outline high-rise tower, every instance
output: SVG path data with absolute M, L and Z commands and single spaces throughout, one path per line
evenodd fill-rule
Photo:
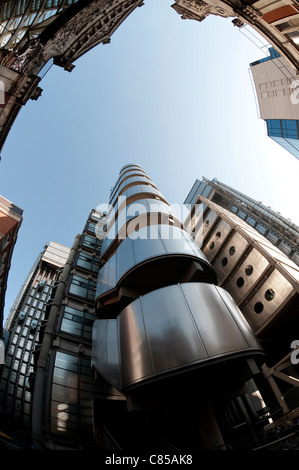
M 7 429 L 13 429 L 15 438 L 15 431 L 19 430 L 30 438 L 31 414 L 31 398 L 29 390 L 29 379 L 34 370 L 34 351 L 37 344 L 40 330 L 45 319 L 46 305 L 52 294 L 53 289 L 68 256 L 69 248 L 52 241 L 38 257 L 26 279 L 13 305 L 5 324 L 5 329 L 9 336 L 6 346 L 6 359 L 1 381 L 0 400 L 1 424 L 6 423 Z
M 250 69 L 253 79 L 260 116 L 266 123 L 268 136 L 287 150 L 299 160 L 299 127 L 298 86 L 297 75 L 295 71 L 285 59 L 272 48 L 269 48 L 269 56 L 250 64 Z
M 257 364 L 264 356 L 261 348 L 237 307 L 224 289 L 218 287 L 214 271 L 203 253 L 153 182 L 139 165 L 126 165 L 121 170 L 117 181 L 111 193 L 96 293 L 96 310 L 98 318 L 94 323 L 92 363 L 96 376 L 107 382 L 106 395 L 95 401 L 94 415 L 99 445 L 107 435 L 114 437 L 121 448 L 126 448 L 132 441 L 141 446 L 153 446 L 159 438 L 170 447 L 223 448 L 225 444 L 215 416 L 224 396 L 245 399 L 246 391 L 240 392 L 246 381 L 259 374 Z
M 1 341 L 2 333 L 5 297 L 6 288 L 13 250 L 17 239 L 18 232 L 22 222 L 22 210 L 14 204 L 0 195 L 0 350 L 1 348 Z
M 195 182 L 186 200 L 191 206 L 191 214 L 200 206 L 203 211 L 203 218 L 197 222 L 190 222 L 196 233 L 201 233 L 201 248 L 215 270 L 219 284 L 230 293 L 263 346 L 266 353 L 263 370 L 280 406 L 282 416 L 278 414 L 276 424 L 287 423 L 299 414 L 298 360 L 293 350 L 297 345 L 299 334 L 297 315 L 299 303 L 298 228 L 287 219 L 247 196 L 215 180 L 211 181 L 204 180 Z M 296 265 L 292 260 L 297 261 Z
M 50 301 L 47 305 L 45 321 L 40 331 L 35 356 L 34 372 L 32 376 L 31 386 L 32 398 L 32 442 L 35 449 L 90 449 L 96 446 L 93 432 L 92 411 L 92 404 L 101 389 L 102 384 L 98 384 L 92 377 L 91 368 L 91 347 L 92 327 L 95 316 L 94 308 L 97 274 L 99 269 L 101 248 L 102 241 L 97 238 L 95 230 L 104 225 L 105 217 L 103 213 L 92 210 L 87 220 L 82 233 L 76 236 L 72 247 Z

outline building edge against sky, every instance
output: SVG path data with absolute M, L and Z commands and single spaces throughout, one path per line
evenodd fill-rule
M 64 265 L 69 252 L 68 248 L 52 241 L 42 251 L 33 265 L 17 297 L 4 326 L 6 347 L 5 365 L 1 371 L 0 402 L 1 420 L 2 426 L 6 425 L 8 431 L 14 428 L 14 437 L 17 437 L 16 429 L 26 437 L 26 432 L 31 422 L 31 399 L 29 389 L 30 376 L 34 369 L 34 354 L 38 339 L 40 329 L 45 320 L 46 305 L 50 298 L 55 283 L 59 277 L 60 271 Z
M 2 196 L 0 196 L 0 368 L 4 361 L 4 345 L 2 336 L 3 334 L 3 328 L 5 296 L 13 251 L 15 244 L 17 240 L 18 232 L 22 222 L 22 217 L 23 211 L 15 205 Z
M 247 195 L 230 187 L 214 178 L 213 180 L 209 180 L 203 176 L 202 180 L 196 180 L 185 200 L 183 204 L 195 205 L 199 195 L 200 195 L 216 203 L 226 209 L 235 214 L 256 230 L 280 250 L 296 264 L 299 266 L 299 227 L 294 223 L 269 207 Z
M 274 48 L 270 48 L 268 57 L 261 59 L 250 64 L 250 69 L 253 79 L 258 106 L 259 108 L 260 118 L 264 120 L 266 124 L 268 136 L 290 152 L 295 157 L 299 160 L 299 111 L 298 88 L 299 83 L 296 71 Z

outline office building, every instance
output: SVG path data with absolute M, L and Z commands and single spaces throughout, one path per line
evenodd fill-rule
M 211 228 L 210 239 L 203 233 L 203 246 L 199 247 L 193 231 L 183 223 L 154 183 L 139 165 L 125 165 L 111 192 L 107 213 L 92 209 L 81 235 L 77 235 L 71 249 L 52 243 L 43 251 L 29 274 L 5 325 L 10 333 L 6 351 L 7 359 L 0 391 L 1 417 L 0 442 L 11 448 L 32 448 L 38 450 L 157 450 L 167 452 L 206 449 L 249 449 L 271 444 L 278 439 L 267 434 L 274 421 L 296 413 L 292 387 L 275 388 L 275 381 L 282 368 L 274 368 L 277 355 L 267 355 L 275 343 L 275 332 L 283 332 L 283 318 L 292 321 L 297 307 L 298 292 L 293 272 L 280 251 L 260 235 L 253 237 L 254 230 L 234 214 L 227 212 L 201 196 L 205 209 L 212 211 L 209 225 L 204 212 L 202 226 Z M 215 255 L 220 249 L 229 262 L 220 264 L 229 270 L 220 277 Z M 237 272 L 229 258 L 246 261 L 245 273 Z M 297 376 L 289 367 L 286 376 L 295 380 Z M 278 289 L 282 281 L 286 287 L 284 298 Z M 199 201 L 195 191 L 191 191 L 190 200 Z M 219 240 L 232 244 L 220 247 Z M 273 344 L 265 341 L 270 334 Z M 247 292 L 242 290 L 243 283 L 247 285 Z M 258 293 L 268 297 L 259 299 Z M 254 268 L 249 272 L 248 263 Z
M 9 272 L 13 251 L 17 238 L 18 232 L 22 222 L 22 210 L 4 197 L 0 196 L 0 375 L 3 362 L 4 360 L 3 324 L 5 297 Z
M 203 208 L 203 217 L 196 222 L 192 217 L 190 222 L 195 234 L 200 231 L 202 243 L 201 249 L 215 270 L 219 285 L 229 292 L 238 306 L 265 350 L 266 354 L 263 371 L 275 395 L 283 414 L 274 423 L 285 423 L 299 415 L 299 396 L 297 363 L 292 362 L 290 358 L 294 342 L 299 338 L 297 315 L 299 304 L 299 267 L 280 248 L 291 227 L 286 220 L 247 197 L 216 181 L 211 182 L 205 179 L 195 183 L 187 198 L 194 210 L 196 204 Z M 272 233 L 280 236 L 280 241 L 273 244 Z
M 105 236 L 102 247 L 101 262 L 96 291 L 96 311 L 98 319 L 94 322 L 93 331 L 92 366 L 96 377 L 106 381 L 105 395 L 94 401 L 94 415 L 97 440 L 99 446 L 108 439 L 122 449 L 130 448 L 133 441 L 135 449 L 154 448 L 158 443 L 164 449 L 205 449 L 226 448 L 227 427 L 219 424 L 227 407 L 238 405 L 240 421 L 244 421 L 251 393 L 257 390 L 256 386 L 250 389 L 248 383 L 252 385 L 257 377 L 261 377 L 259 366 L 264 359 L 264 354 L 254 335 L 235 304 L 225 290 L 217 285 L 215 273 L 206 257 L 178 218 L 173 214 L 167 201 L 142 168 L 137 165 L 126 165 L 121 170 L 117 181 L 111 193 Z M 259 415 L 251 402 L 251 410 L 257 421 Z M 260 401 L 257 408 L 263 409 Z
M 71 249 L 53 242 L 48 246 L 38 258 L 23 286 L 6 322 L 6 327 L 10 334 L 7 349 L 7 358 L 3 376 L 0 397 L 0 403 L 2 415 L 2 431 L 8 438 L 2 437 L 2 443 L 11 448 L 28 448 L 32 447 L 36 450 L 65 450 L 95 448 L 92 419 L 92 403 L 97 395 L 98 384 L 93 379 L 90 366 L 92 325 L 95 318 L 94 309 L 94 301 L 97 274 L 99 269 L 101 242 L 96 236 L 95 229 L 104 224 L 104 215 L 93 209 L 81 234 L 77 236 Z
M 299 227 L 289 219 L 285 218 L 279 213 L 274 211 L 270 207 L 219 181 L 215 178 L 212 180 L 203 177 L 202 181 L 196 180 L 187 197 L 184 203 L 192 206 L 197 203 L 205 205 L 202 201 L 198 200 L 200 195 L 235 214 L 262 235 L 298 266 L 299 266 Z
M 298 130 L 299 118 L 298 82 L 296 72 L 292 66 L 272 48 L 269 51 L 269 56 L 250 64 L 250 69 L 253 79 L 260 116 L 266 123 L 268 136 L 270 137 L 287 150 L 299 160 L 299 134 Z
M 102 386 L 95 381 L 91 372 L 91 349 L 92 327 L 95 316 L 94 306 L 97 274 L 99 269 L 101 247 L 102 241 L 97 238 L 95 230 L 104 224 L 105 216 L 100 212 L 92 210 L 82 233 L 76 237 L 58 282 L 46 307 L 45 320 L 39 332 L 38 344 L 35 351 L 34 372 L 31 377 L 30 389 L 32 393 L 32 442 L 34 449 L 41 450 L 49 449 L 53 450 L 90 449 L 95 448 L 96 444 L 93 433 L 92 412 L 92 404 Z
M 19 441 L 18 435 L 24 436 L 23 446 L 30 440 L 31 412 L 31 395 L 29 389 L 30 374 L 34 371 L 34 351 L 37 344 L 40 330 L 45 319 L 46 304 L 51 297 L 53 289 L 68 255 L 70 249 L 52 241 L 37 258 L 20 291 L 9 314 L 4 327 L 6 335 L 5 360 L 5 366 L 2 373 L 0 391 L 1 431 L 10 436 L 7 441 L 12 447 Z

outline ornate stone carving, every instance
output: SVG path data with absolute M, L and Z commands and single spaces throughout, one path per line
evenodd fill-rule
M 88 50 L 100 43 L 106 44 L 110 42 L 111 36 L 123 20 L 137 7 L 142 5 L 144 1 L 138 0 L 96 0 L 83 9 L 58 31 L 52 39 L 45 45 L 44 52 L 44 57 L 46 61 L 55 56 L 63 57 L 63 61 L 71 61 L 75 60 Z
M 204 20 L 207 16 L 211 14 L 227 18 L 231 16 L 235 16 L 233 10 L 227 5 L 223 2 L 216 0 L 217 1 L 211 0 L 209 4 L 201 0 L 176 0 L 176 3 L 171 6 L 179 14 L 180 14 L 182 19 L 193 19 L 199 21 Z
M 249 5 L 245 6 L 247 7 L 244 7 L 243 11 L 247 16 L 253 20 L 253 22 L 262 16 L 262 14 L 253 7 Z

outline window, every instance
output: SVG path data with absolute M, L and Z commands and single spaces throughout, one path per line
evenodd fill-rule
M 91 249 L 91 250 L 100 252 L 101 250 L 102 241 L 88 235 L 85 235 L 83 238 L 82 242 L 82 246 L 84 246 Z
M 96 223 L 92 222 L 88 222 L 86 227 L 87 231 L 92 232 L 90 233 L 95 234 Z
M 281 120 L 282 130 L 282 136 L 288 138 L 294 139 L 298 139 L 298 135 L 297 122 L 296 120 Z
M 274 300 L 273 299 L 275 295 L 275 294 L 274 290 L 270 288 L 271 289 L 267 289 L 267 291 L 265 293 L 265 299 L 268 301 Z
M 89 254 L 82 252 L 80 253 L 79 253 L 76 265 L 96 273 L 99 271 L 100 265 L 100 257 L 96 256 L 94 257 L 90 254 Z
M 264 235 L 266 233 L 267 229 L 268 228 L 263 225 L 259 223 L 256 227 L 256 229 L 260 234 Z
M 227 257 L 224 257 L 221 262 L 223 264 L 221 265 L 225 267 L 228 263 L 228 261 Z
M 237 215 L 242 219 L 245 219 L 247 214 L 245 211 L 241 210 L 240 209 Z
M 266 119 L 267 127 L 267 131 L 269 136 L 282 136 L 281 121 L 277 119 L 268 119 L 267 121 Z
M 252 265 L 248 265 L 245 269 L 245 273 L 248 277 L 249 276 L 253 273 L 253 267 Z
M 289 32 L 291 33 L 286 34 L 286 38 L 287 37 L 293 41 L 297 47 L 299 44 L 299 32 L 295 31 L 293 32 Z
M 64 308 L 62 324 L 61 325 L 61 330 L 74 335 L 86 338 L 91 338 L 92 334 L 92 326 L 95 319 L 95 316 L 92 314 L 68 306 Z
M 92 301 L 95 297 L 96 286 L 96 282 L 93 281 L 88 279 L 85 279 L 79 276 L 75 275 L 73 275 L 71 282 L 70 289 L 69 287 L 69 292 L 73 294 Z
M 250 216 L 248 216 L 246 220 L 246 221 L 250 226 L 254 227 L 257 221 L 256 219 Z
M 258 302 L 254 305 L 254 309 L 255 313 L 259 314 L 260 313 L 263 311 L 263 306 L 262 302 Z
M 88 442 L 93 438 L 92 428 L 91 405 L 90 398 L 96 394 L 96 385 L 92 376 L 90 366 L 90 360 L 83 357 L 78 357 L 58 351 L 56 355 L 52 385 L 51 404 L 51 432 L 56 435 L 65 436 L 67 432 L 67 438 L 78 438 L 78 431 L 80 434 L 80 439 Z
M 236 246 L 231 246 L 229 249 L 229 253 L 232 257 L 234 255 L 236 250 L 235 247 Z

